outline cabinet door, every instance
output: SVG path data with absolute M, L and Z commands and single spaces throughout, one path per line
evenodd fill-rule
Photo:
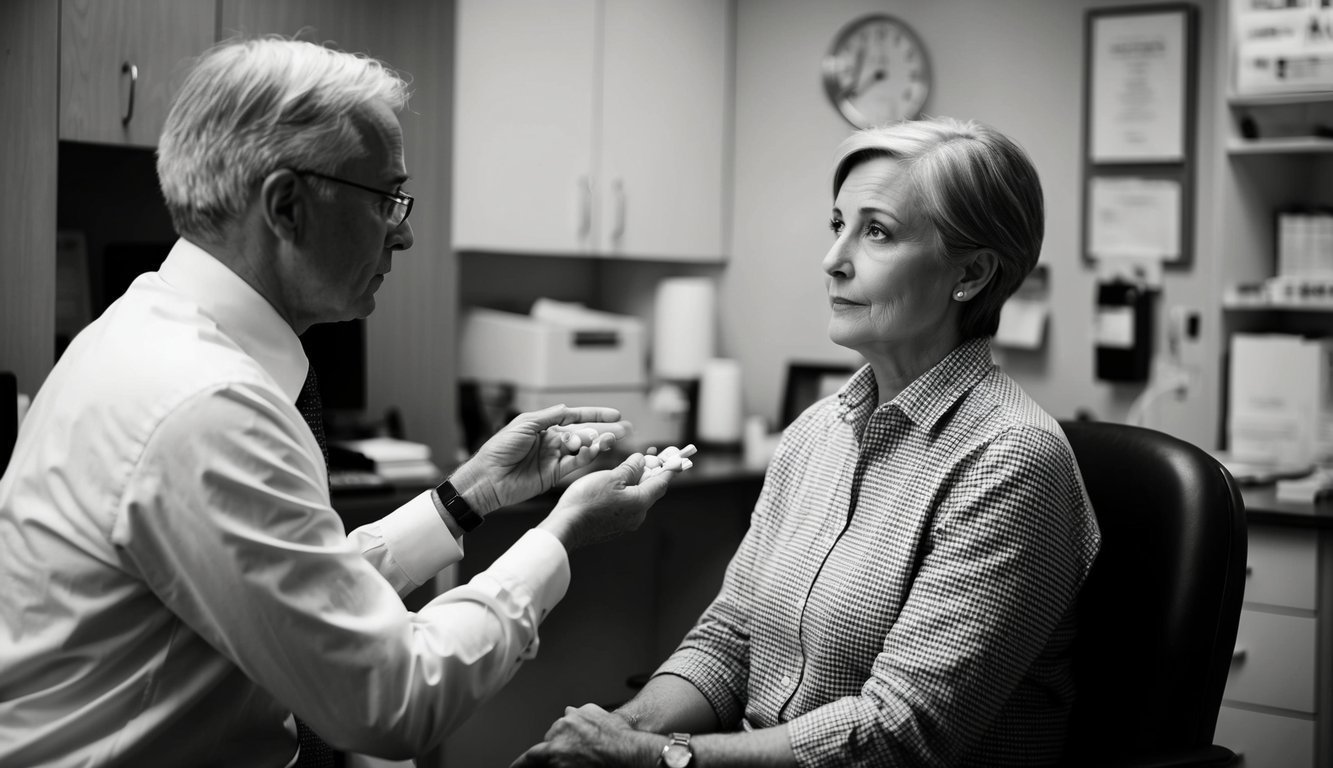
M 597 55 L 596 0 L 459 0 L 457 7 L 453 213 L 453 245 L 456 250 L 576 254 L 589 252 L 591 238 L 593 118 L 595 111 L 594 77 Z
M 604 3 L 604 63 L 602 69 L 602 149 L 598 171 L 601 198 L 598 249 L 613 256 L 700 260 L 719 260 L 727 251 L 729 139 L 731 79 L 732 4 L 727 0 L 620 1 Z
M 59 137 L 64 140 L 155 147 L 172 98 L 186 73 L 189 61 L 213 44 L 215 37 L 215 0 L 64 0 L 61 4 Z
M 1318 627 L 1316 618 L 1281 614 L 1245 609 L 1241 614 L 1235 647 L 1237 652 L 1228 676 L 1224 694 L 1226 700 L 1309 713 L 1316 712 L 1316 644 Z
M 1315 722 L 1307 718 L 1259 712 L 1224 706 L 1219 711 L 1214 741 L 1229 748 L 1238 755 L 1240 768 L 1307 768 L 1314 765 Z

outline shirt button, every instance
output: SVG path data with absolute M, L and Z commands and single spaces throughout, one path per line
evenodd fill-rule
M 785 687 L 791 687 L 791 679 L 789 675 L 784 675 L 782 679 L 782 685 Z

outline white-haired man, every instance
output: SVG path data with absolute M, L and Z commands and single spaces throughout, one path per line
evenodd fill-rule
M 461 557 L 460 537 L 490 511 L 542 492 L 626 435 L 627 425 L 613 409 L 555 407 L 518 417 L 448 479 L 382 520 L 347 535 L 330 503 L 321 443 L 295 403 L 311 382 L 298 336 L 313 324 L 369 315 L 395 252 L 413 245 L 403 141 L 397 114 L 408 100 L 404 80 L 374 60 L 286 39 L 226 42 L 204 55 L 188 77 L 166 122 L 158 153 L 160 186 L 181 237 L 158 272 L 143 275 L 71 344 L 32 403 L 0 493 L 0 765 L 293 765 L 298 761 L 297 718 L 338 748 L 390 757 L 416 756 L 436 743 L 537 651 L 537 626 L 569 584 L 567 550 L 635 528 L 666 488 L 672 473 L 645 475 L 642 455 L 573 482 L 547 518 L 474 580 L 409 613 L 400 598 Z M 565 448 L 568 428 L 598 430 L 592 446 Z

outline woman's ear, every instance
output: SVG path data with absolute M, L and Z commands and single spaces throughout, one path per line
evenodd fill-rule
M 976 296 L 993 278 L 998 268 L 998 254 L 988 248 L 976 250 L 963 266 L 963 274 L 954 289 L 955 297 L 965 299 Z M 962 296 L 957 296 L 961 292 Z
M 260 202 L 265 222 L 275 238 L 296 245 L 302 235 L 307 187 L 303 184 L 299 175 L 288 169 L 281 169 L 269 174 L 262 182 L 260 193 Z

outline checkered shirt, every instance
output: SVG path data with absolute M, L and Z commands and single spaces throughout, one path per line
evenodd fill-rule
M 659 671 L 688 679 L 709 700 L 725 728 L 736 727 L 743 716 L 755 728 L 787 723 L 797 762 L 803 766 L 1047 765 L 1058 761 L 1074 692 L 1070 656 L 1076 598 L 1099 547 L 1100 533 L 1069 446 L 1058 424 L 992 363 L 988 339 L 967 341 L 887 404 L 878 404 L 875 374 L 863 366 L 839 392 L 811 406 L 787 429 L 771 464 L 750 528 L 728 568 L 721 592 Z

